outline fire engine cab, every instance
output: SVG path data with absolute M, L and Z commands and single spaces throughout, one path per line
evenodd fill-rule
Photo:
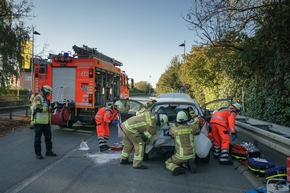
M 54 109 L 54 113 L 52 115 L 52 124 L 61 126 L 62 127 L 71 127 L 76 121 L 85 122 L 94 122 L 94 117 L 98 109 L 119 99 L 129 99 L 129 88 L 133 88 L 134 84 L 134 80 L 128 77 L 125 72 L 120 69 L 123 65 L 122 63 L 97 51 L 95 48 L 90 48 L 86 46 L 80 47 L 73 45 L 73 49 L 75 53 L 72 56 L 70 52 L 63 52 L 57 55 L 50 54 L 51 62 L 46 64 L 34 64 L 34 93 L 38 93 L 44 84 L 51 86 L 53 90 L 51 98 L 51 105 Z

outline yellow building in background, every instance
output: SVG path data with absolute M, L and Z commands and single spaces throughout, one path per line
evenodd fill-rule
M 32 48 L 32 41 L 25 41 L 23 44 L 23 50 L 22 54 L 23 62 L 22 68 L 25 69 L 30 69 L 31 67 L 30 63 L 31 64 L 30 60 L 31 62 Z

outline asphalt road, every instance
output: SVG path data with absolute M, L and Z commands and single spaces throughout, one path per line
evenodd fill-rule
M 92 192 L 109 193 L 141 193 L 146 192 L 181 193 L 242 193 L 256 188 L 262 185 L 262 179 L 254 176 L 237 162 L 232 166 L 220 166 L 217 160 L 213 160 L 213 154 L 209 163 L 197 163 L 197 174 L 192 174 L 188 171 L 185 175 L 173 176 L 164 166 L 165 158 L 159 155 L 152 157 L 143 164 L 149 167 L 147 170 L 139 170 L 133 169 L 131 165 L 119 165 L 120 151 L 111 151 L 108 153 L 103 153 L 99 152 L 95 128 L 91 126 L 87 126 L 80 124 L 75 124 L 72 129 L 65 128 L 61 128 L 57 126 L 52 126 L 53 144 L 53 150 L 57 153 L 57 157 L 46 157 L 45 155 L 43 160 L 37 160 L 34 155 L 33 146 L 34 131 L 29 129 L 28 127 L 17 131 L 9 135 L 0 138 L 1 165 L 0 166 L 0 192 L 27 193 L 47 193 L 84 192 L 88 193 Z M 122 138 L 118 137 L 118 132 L 116 127 L 112 127 L 111 132 L 110 143 L 120 143 Z M 80 150 L 80 144 L 84 140 L 88 145 L 90 150 Z M 43 151 L 44 153 L 45 147 L 43 142 Z

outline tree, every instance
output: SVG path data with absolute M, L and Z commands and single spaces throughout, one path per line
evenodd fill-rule
M 22 60 L 23 60 L 21 55 L 23 42 L 29 39 L 29 29 L 24 26 L 23 18 L 32 17 L 30 14 L 33 5 L 25 0 L 15 4 L 13 0 L 1 0 L 0 5 L 0 72 L 0 93 L 4 93 L 11 83 L 11 77 L 19 78 L 19 73 L 22 69 Z
M 148 82 L 144 81 L 139 81 L 141 82 L 136 82 L 134 86 L 136 87 L 134 88 L 140 92 L 147 93 L 148 91 L 149 86 Z
M 215 66 L 221 70 L 218 74 L 223 74 L 225 78 L 212 77 L 213 82 L 219 81 L 218 91 L 233 93 L 237 90 L 236 97 L 239 95 L 239 87 L 244 86 L 246 95 L 245 102 L 247 113 L 251 117 L 273 122 L 278 124 L 289 125 L 290 111 L 290 99 L 289 95 L 290 85 L 290 76 L 289 72 L 290 60 L 289 52 L 290 48 L 290 1 L 282 0 L 239 0 L 227 1 L 219 0 L 215 1 L 207 0 L 194 0 L 192 7 L 184 18 L 189 25 L 190 29 L 195 31 L 202 41 L 202 45 L 209 45 L 211 50 L 202 60 L 204 65 L 207 65 L 208 72 L 213 73 L 210 69 Z M 210 53 L 215 53 L 216 48 L 222 48 L 224 49 L 220 54 L 208 55 Z M 207 87 L 208 92 L 213 91 L 215 84 L 212 88 Z M 193 65 L 196 59 L 185 65 Z M 202 73 L 205 69 L 201 67 L 198 71 Z M 193 83 L 200 83 L 195 80 Z M 186 72 L 193 74 L 195 72 Z
M 179 92 L 181 88 L 182 84 L 182 82 L 181 82 L 178 74 L 181 63 L 177 55 L 171 61 L 170 65 L 169 65 L 165 71 L 160 77 L 156 85 L 156 87 L 155 91 L 159 94 L 169 92 Z
M 250 0 L 230 0 L 232 1 L 224 0 L 194 0 L 190 9 L 187 14 L 183 16 L 184 20 L 188 23 L 189 29 L 195 31 L 198 36 L 200 37 L 204 44 L 221 47 L 233 48 L 239 50 L 243 50 L 243 48 L 235 43 L 248 37 L 253 37 L 256 31 L 260 29 L 264 25 L 265 19 L 266 11 L 268 7 L 273 7 L 280 3 L 286 1 L 280 0 L 258 0 L 254 1 Z

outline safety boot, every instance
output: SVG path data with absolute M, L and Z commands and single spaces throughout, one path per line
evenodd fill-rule
M 181 167 L 179 167 L 175 168 L 172 172 L 172 175 L 175 176 L 180 175 L 185 173 L 185 169 Z
M 120 164 L 132 164 L 134 162 L 127 160 L 129 159 L 121 159 L 120 162 Z
M 46 152 L 46 156 L 56 157 L 57 154 L 51 151 L 50 152 Z
M 132 167 L 135 169 L 147 169 L 147 166 L 142 165 L 138 167 Z
M 188 166 L 190 170 L 191 173 L 196 173 L 196 166 L 193 158 L 192 158 L 188 160 Z
M 110 149 L 109 146 L 105 145 L 104 146 L 100 146 L 100 152 L 106 152 Z
M 222 165 L 233 165 L 233 161 L 232 160 L 228 160 L 226 161 L 219 161 L 219 164 Z
M 40 154 L 36 154 L 36 158 L 39 159 L 43 159 L 43 156 Z

